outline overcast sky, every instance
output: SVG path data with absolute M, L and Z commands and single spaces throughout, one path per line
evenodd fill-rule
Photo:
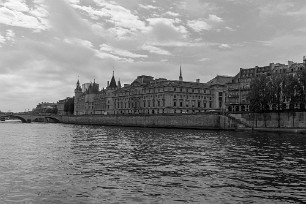
M 139 75 L 150 75 L 156 78 L 178 79 L 181 64 L 184 80 L 193 81 L 199 78 L 202 82 L 206 82 L 217 75 L 235 75 L 242 68 L 267 65 L 271 62 L 285 63 L 289 60 L 300 62 L 306 53 L 306 0 L 111 0 L 0 0 L 0 111 L 22 111 L 34 108 L 39 102 L 56 102 L 61 99 L 74 95 L 75 84 L 79 75 L 80 83 L 86 83 L 95 80 L 103 88 L 111 77 L 114 68 L 116 80 L 120 79 L 122 84 L 131 82 Z

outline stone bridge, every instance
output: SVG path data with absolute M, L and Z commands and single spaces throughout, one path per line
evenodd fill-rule
M 40 115 L 22 114 L 6 114 L 4 115 L 0 115 L 0 118 L 7 118 L 14 119 L 18 119 L 22 121 L 22 123 L 40 122 L 50 121 L 51 123 L 51 121 L 56 123 L 60 123 L 62 120 L 61 116 L 55 115 Z

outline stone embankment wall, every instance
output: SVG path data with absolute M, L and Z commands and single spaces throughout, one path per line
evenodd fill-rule
M 183 114 L 181 115 L 140 115 L 118 116 L 92 115 L 84 116 L 62 116 L 62 122 L 72 124 L 95 125 L 105 125 L 124 126 L 147 127 L 177 128 L 207 129 L 233 129 L 237 128 L 236 122 L 232 120 L 225 116 L 214 114 L 206 114 L 196 115 L 198 114 L 191 115 Z
M 306 112 L 284 112 L 280 113 L 280 115 L 277 113 L 265 113 L 257 114 L 253 113 L 235 114 L 229 114 L 232 116 L 242 121 L 247 123 L 252 126 L 256 128 L 266 128 L 264 127 L 271 128 L 277 128 L 279 122 L 281 128 L 306 128 Z

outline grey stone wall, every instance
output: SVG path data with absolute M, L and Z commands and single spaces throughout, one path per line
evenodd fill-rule
M 119 116 L 107 116 L 103 115 L 81 116 L 62 116 L 62 123 L 78 124 L 95 125 L 107 125 L 126 126 L 149 127 L 181 128 L 206 129 L 232 129 L 238 127 L 235 123 L 226 117 L 218 115 L 211 114 L 203 114 L 185 115 L 141 115 Z
M 262 128 L 266 127 L 273 128 L 277 128 L 278 126 L 278 122 L 279 118 L 280 118 L 280 127 L 283 128 L 306 128 L 306 112 L 282 112 L 284 113 L 280 113 L 280 117 L 278 115 L 278 113 L 253 114 L 247 114 L 249 113 L 243 114 L 229 114 L 232 116 L 253 126 L 254 127 Z

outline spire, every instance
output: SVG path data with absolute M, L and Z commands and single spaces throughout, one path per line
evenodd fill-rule
M 118 83 L 118 88 L 122 88 L 121 87 L 120 77 Z
M 78 78 L 76 85 L 76 89 L 74 90 L 79 90 L 77 91 L 81 90 L 81 88 L 79 80 L 79 75 Z
M 113 70 L 113 75 L 111 79 L 111 81 L 109 87 L 110 88 L 117 88 L 117 86 L 114 75 L 114 71 Z
M 182 73 L 181 66 L 180 64 L 180 72 L 179 81 L 183 81 Z

